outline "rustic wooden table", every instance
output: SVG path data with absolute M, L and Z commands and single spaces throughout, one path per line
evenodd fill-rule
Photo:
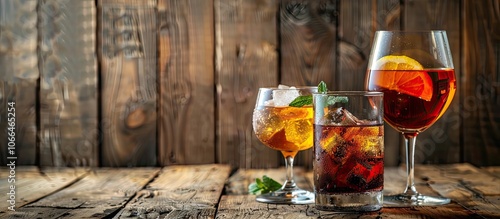
M 171 166 L 163 168 L 128 168 L 114 169 L 110 168 L 88 169 L 41 169 L 30 167 L 17 167 L 14 172 L 7 169 L 0 169 L 0 187 L 3 199 L 0 203 L 0 218 L 338 218 L 360 217 L 365 218 L 500 218 L 500 167 L 477 168 L 469 164 L 435 165 L 418 165 L 416 172 L 418 187 L 421 192 L 441 195 L 452 199 L 452 204 L 438 207 L 384 208 L 380 211 L 368 213 L 342 214 L 315 210 L 314 205 L 286 205 L 264 204 L 255 201 L 255 196 L 247 194 L 247 186 L 257 177 L 267 175 L 275 179 L 284 180 L 284 169 L 241 169 L 233 172 L 229 166 L 213 164 L 190 166 Z M 405 171 L 401 168 L 385 168 L 385 193 L 396 192 L 403 188 Z M 298 184 L 303 188 L 312 189 L 312 172 L 296 168 L 295 177 Z M 5 193 L 11 193 L 15 203 L 10 200 L 11 195 Z M 16 186 L 13 191 L 10 186 Z

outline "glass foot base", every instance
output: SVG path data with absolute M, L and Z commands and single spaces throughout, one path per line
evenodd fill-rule
M 260 195 L 255 199 L 259 202 L 274 204 L 312 204 L 315 202 L 315 198 L 314 193 L 305 190 L 299 189 L 290 190 L 290 191 L 280 189 L 274 192 Z
M 376 211 L 381 209 L 382 205 L 382 191 L 378 191 L 374 192 L 355 193 L 333 194 L 316 194 L 316 209 L 325 211 L 348 212 L 371 211 Z
M 441 197 L 424 195 L 421 194 L 415 195 L 396 194 L 398 195 L 392 195 L 384 196 L 383 201 L 384 208 L 385 207 L 398 207 L 421 206 L 437 206 L 447 204 L 448 204 L 452 201 L 450 199 Z

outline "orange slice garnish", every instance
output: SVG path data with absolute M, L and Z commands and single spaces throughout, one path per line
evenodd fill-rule
M 407 56 L 388 55 L 377 60 L 374 66 L 371 70 L 381 70 L 385 71 L 378 76 L 380 77 L 375 77 L 374 80 L 375 85 L 387 89 L 392 90 L 423 99 L 427 101 L 430 101 L 432 97 L 433 87 L 433 83 L 431 77 L 426 72 L 418 70 L 423 70 L 423 66 L 417 61 Z

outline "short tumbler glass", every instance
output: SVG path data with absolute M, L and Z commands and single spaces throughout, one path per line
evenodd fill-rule
M 383 112 L 383 92 L 355 91 L 329 91 L 331 92 L 313 94 L 314 120 L 314 160 L 313 164 L 314 174 L 315 203 L 318 210 L 347 212 L 354 211 L 376 211 L 381 209 L 383 203 L 384 141 Z

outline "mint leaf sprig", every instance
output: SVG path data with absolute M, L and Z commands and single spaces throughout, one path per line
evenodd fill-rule
M 334 105 L 336 103 L 347 103 L 348 101 L 348 97 L 344 96 L 328 96 L 326 104 L 329 105 Z
M 318 92 L 323 93 L 329 92 L 328 91 L 327 86 L 325 82 L 323 81 L 321 81 L 318 85 Z
M 313 103 L 312 95 L 308 95 L 306 96 L 299 96 L 292 101 L 289 105 L 289 106 L 294 107 L 300 107 L 308 105 L 312 105 Z
M 313 100 L 312 95 L 308 95 L 304 96 L 300 96 L 294 99 L 289 105 L 289 106 L 296 107 L 301 107 L 307 105 L 311 105 L 313 104 Z M 328 91 L 326 84 L 324 81 L 321 81 L 318 85 L 318 92 L 325 93 Z
M 300 96 L 293 100 L 289 105 L 289 106 L 296 107 L 300 107 L 313 104 L 313 100 L 312 95 L 308 95 L 304 96 Z M 339 102 L 343 103 L 347 103 L 348 102 L 348 98 L 339 96 L 340 97 L 329 96 L 325 103 L 328 105 L 334 105 L 334 104 Z M 318 92 L 321 93 L 327 93 L 328 91 L 326 83 L 322 80 L 318 85 Z
M 256 178 L 254 183 L 251 183 L 248 187 L 250 195 L 251 194 L 258 195 L 272 192 L 277 190 L 281 188 L 283 186 L 282 185 L 273 179 L 265 175 L 261 178 L 263 179 L 257 178 Z

